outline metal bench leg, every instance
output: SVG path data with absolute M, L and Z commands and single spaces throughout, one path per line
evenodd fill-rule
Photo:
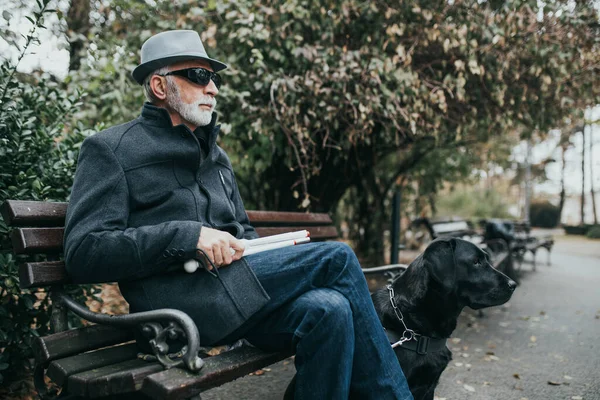
M 551 266 L 551 257 L 550 259 L 551 253 L 549 249 L 547 252 L 547 265 L 550 266 Z
M 532 252 L 533 258 L 533 271 L 536 271 L 536 256 L 537 250 Z

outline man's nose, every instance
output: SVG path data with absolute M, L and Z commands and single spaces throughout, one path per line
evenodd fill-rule
M 217 95 L 219 91 L 216 86 L 213 80 L 211 79 L 205 88 L 205 94 L 215 96 Z

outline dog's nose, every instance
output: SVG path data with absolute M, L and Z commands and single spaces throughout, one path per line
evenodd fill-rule
M 510 290 L 514 290 L 518 285 L 515 281 L 511 280 L 510 281 L 509 279 L 508 284 Z

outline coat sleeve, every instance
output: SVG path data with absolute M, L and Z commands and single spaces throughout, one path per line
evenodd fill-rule
M 127 183 L 123 170 L 113 151 L 98 134 L 86 139 L 81 148 L 76 175 L 67 211 L 64 242 L 66 269 L 74 282 L 87 283 L 122 281 L 141 278 L 162 272 L 171 264 L 184 261 L 194 257 L 202 223 L 197 221 L 172 221 L 150 226 L 134 228 L 128 227 L 129 210 L 129 195 Z

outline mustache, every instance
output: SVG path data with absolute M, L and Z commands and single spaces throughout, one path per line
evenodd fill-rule
M 216 99 L 214 97 L 205 95 L 201 95 L 196 98 L 195 102 L 199 105 L 209 105 L 213 108 L 215 108 L 217 103 Z

